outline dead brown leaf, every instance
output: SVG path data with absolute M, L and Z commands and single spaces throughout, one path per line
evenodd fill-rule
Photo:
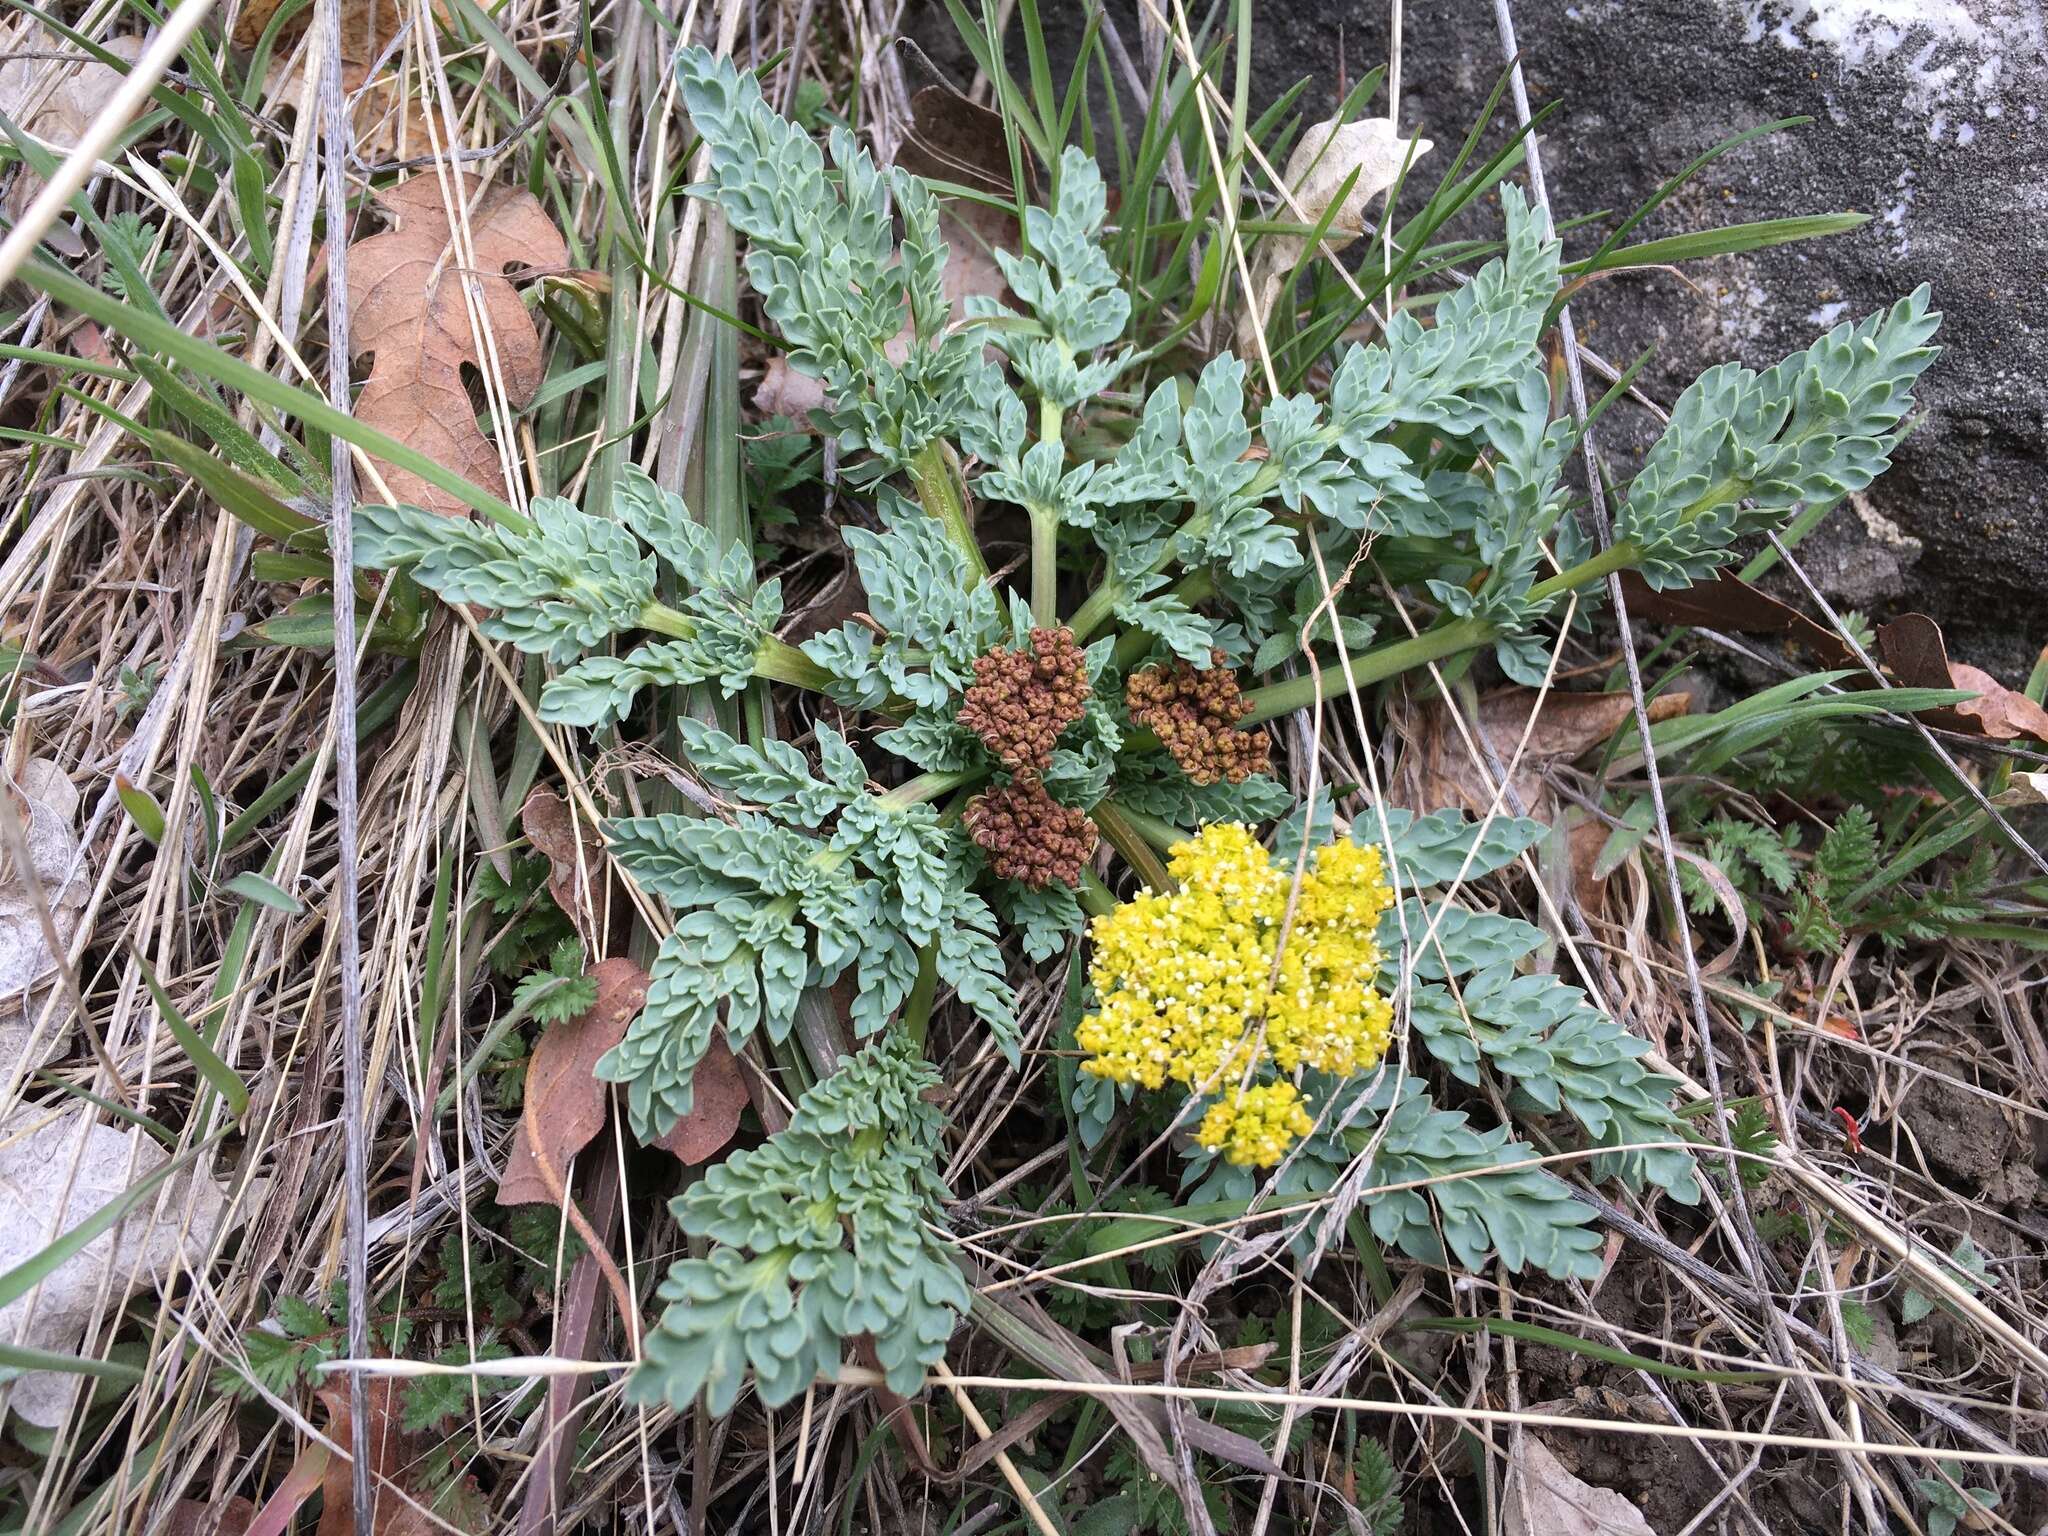
M 339 18 L 344 59 L 373 61 L 397 36 L 400 28 L 413 14 L 405 0 L 342 0 Z M 229 36 L 233 48 L 245 51 L 255 48 L 283 0 L 244 0 Z M 313 18 L 313 8 L 307 7 L 281 26 L 275 45 L 279 50 L 306 30 Z M 431 9 L 436 21 L 445 21 L 447 12 L 440 0 L 436 0 Z
M 497 495 L 506 490 L 496 450 L 479 428 L 462 366 L 486 367 L 472 331 L 438 177 L 423 174 L 376 193 L 395 226 L 350 247 L 352 352 L 373 357 L 370 373 L 356 403 L 356 416 Z M 567 246 L 538 201 L 521 187 L 488 188 L 468 215 L 479 270 L 472 274 L 484 328 L 490 333 L 507 401 L 516 408 L 530 401 L 543 379 L 544 355 L 540 337 L 506 271 L 515 266 L 559 268 L 567 263 Z M 449 516 L 467 515 L 462 502 L 416 475 L 379 460 L 390 490 L 400 499 Z
M 895 154 L 895 165 L 926 179 L 944 181 L 1007 199 L 1016 196 L 1009 147 L 1001 115 L 942 83 L 918 89 L 911 102 L 911 124 Z M 1017 220 L 1011 211 L 956 197 L 943 202 L 939 226 L 950 250 L 942 282 L 954 324 L 966 318 L 966 300 L 974 296 L 1008 299 L 1007 283 L 992 251 L 1018 248 Z M 1027 154 L 1022 162 L 1027 202 L 1037 202 L 1037 182 L 1033 163 Z M 884 348 L 900 363 L 908 351 L 908 328 Z
M 546 1029 L 529 1060 L 524 1091 L 534 1110 L 516 1132 L 496 1194 L 500 1206 L 556 1202 L 528 1143 L 527 1123 L 537 1124 L 544 1132 L 549 1163 L 562 1176 L 573 1157 L 597 1136 L 607 1122 L 609 1085 L 594 1076 L 596 1061 L 619 1042 L 646 999 L 647 976 L 632 960 L 616 957 L 597 961 L 587 973 L 597 984 L 597 1001 L 587 1012 Z
M 1598 917 L 1605 909 L 1608 875 L 1600 871 L 1599 858 L 1610 836 L 1610 828 L 1604 823 L 1589 817 L 1575 820 L 1568 833 L 1568 849 L 1574 894 L 1582 910 L 1588 918 Z
M 1806 648 L 1826 667 L 1854 666 L 1855 655 L 1841 637 L 1795 608 L 1745 582 L 1724 567 L 1710 577 L 1678 590 L 1653 590 L 1636 571 L 1625 571 L 1620 575 L 1625 601 L 1631 618 L 1733 632 L 1782 635 Z
M 596 935 L 586 930 L 596 903 L 588 898 L 596 874 L 603 867 L 604 851 L 602 839 L 590 826 L 577 820 L 570 805 L 544 785 L 531 791 L 520 812 L 521 827 L 534 849 L 548 859 L 550 866 L 548 889 L 557 906 L 574 922 L 588 949 L 595 949 Z
M 426 155 L 434 150 L 422 102 L 394 61 L 372 77 L 379 61 L 374 54 L 370 58 L 344 57 L 341 68 L 341 86 L 352 102 L 352 124 L 356 152 L 370 161 Z M 264 84 L 267 94 L 288 104 L 298 103 L 304 63 L 275 54 Z
M 709 1050 L 697 1065 L 691 1080 L 692 1108 L 658 1144 L 685 1163 L 693 1165 L 707 1161 L 723 1149 L 737 1132 L 742 1112 L 750 1101 L 743 1069 L 721 1035 L 714 1035 Z
M 754 408 L 769 416 L 780 415 L 800 421 L 806 420 L 810 411 L 823 408 L 828 400 L 823 385 L 819 380 L 794 369 L 783 355 L 777 354 L 767 358 L 762 377 L 753 397 Z
M 1395 802 L 1426 812 L 1450 806 L 1484 816 L 1494 804 L 1493 765 L 1484 762 L 1487 744 L 1504 768 L 1510 763 L 1539 695 L 1537 690 L 1513 686 L 1481 698 L 1475 723 L 1481 761 L 1477 763 L 1442 700 L 1431 699 L 1409 707 L 1394 791 Z M 1615 693 L 1569 693 L 1553 691 L 1544 697 L 1526 746 L 1509 779 L 1525 814 L 1549 822 L 1557 808 L 1543 776 L 1547 767 L 1574 759 L 1607 740 L 1634 714 L 1630 695 Z M 1691 701 L 1687 693 L 1666 693 L 1648 701 L 1652 723 L 1688 712 Z M 1513 813 L 1504 800 L 1502 813 Z
M 1948 710 L 1925 711 L 1924 716 L 1938 724 L 1995 740 L 2011 740 L 2026 735 L 2048 742 L 2048 711 L 2024 694 L 2009 689 L 1978 667 L 1949 660 L 1940 626 L 1926 614 L 1907 614 L 1880 627 L 1877 638 L 1879 656 L 1901 685 L 1966 690 L 1978 695 Z
M 2048 710 L 2021 692 L 2009 689 L 1981 669 L 1965 663 L 1950 663 L 1952 686 L 1977 692 L 1978 697 L 1957 705 L 1958 713 L 1977 722 L 1983 735 L 1994 740 L 2010 740 L 2025 736 L 2048 742 Z
M 436 1457 L 446 1455 L 436 1432 L 408 1433 L 402 1429 L 401 1394 L 405 1383 L 398 1377 L 364 1377 L 373 1504 L 370 1527 L 375 1536 L 437 1536 L 445 1528 L 483 1530 L 477 1519 L 486 1514 L 472 1478 L 463 1475 L 448 1483 L 437 1477 Z M 316 1536 L 353 1536 L 356 1529 L 351 1459 L 337 1455 L 327 1465 L 322 1484 L 322 1513 Z M 330 1418 L 323 1432 L 344 1451 L 353 1453 L 349 1386 L 335 1378 L 316 1393 Z

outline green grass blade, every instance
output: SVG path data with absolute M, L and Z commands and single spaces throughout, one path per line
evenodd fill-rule
M 148 962 L 138 952 L 135 959 L 163 1021 L 202 1077 L 219 1093 L 237 1119 L 246 1114 L 251 1099 L 247 1086 L 230 1065 L 216 1053 L 211 1043 L 198 1032 L 176 1007 Z

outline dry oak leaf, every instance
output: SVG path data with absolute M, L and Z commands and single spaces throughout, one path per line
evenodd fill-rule
M 1503 1515 L 1503 1536 L 1657 1536 L 1639 1509 L 1619 1492 L 1590 1485 L 1572 1474 L 1534 1434 L 1523 1432 L 1512 1456 Z
M 1540 695 L 1534 688 L 1510 687 L 1480 698 L 1474 723 L 1480 747 L 1478 763 L 1443 702 L 1433 699 L 1409 706 L 1403 731 L 1404 747 L 1395 778 L 1393 802 L 1429 810 L 1455 806 L 1482 817 L 1493 807 L 1495 781 L 1484 750 L 1488 744 L 1504 768 L 1511 762 Z M 1547 766 L 1576 758 L 1605 741 L 1634 716 L 1629 694 L 1552 692 L 1544 695 L 1527 743 L 1509 779 L 1524 814 L 1546 822 L 1554 819 L 1556 805 L 1543 776 Z M 1691 695 L 1675 691 L 1648 700 L 1648 712 L 1653 723 L 1689 712 Z M 1500 814 L 1516 814 L 1514 805 L 1503 796 Z
M 344 57 L 341 68 L 341 88 L 350 101 L 355 152 L 369 161 L 430 154 L 434 147 L 420 95 L 408 86 L 408 77 L 391 63 L 372 77 L 378 61 Z M 305 64 L 295 57 L 274 57 L 263 86 L 273 108 L 282 106 L 304 111 Z
M 449 1529 L 483 1531 L 488 1517 L 473 1478 L 465 1475 L 445 1483 L 434 1474 L 447 1466 L 438 1454 L 442 1437 L 436 1432 L 407 1433 L 402 1427 L 402 1377 L 365 1377 L 372 1498 L 370 1528 L 375 1536 L 440 1536 Z M 355 1536 L 352 1460 L 346 1455 L 336 1455 L 327 1464 L 322 1483 L 322 1514 L 315 1536 Z M 334 1378 L 316 1394 L 329 1416 L 323 1433 L 345 1452 L 353 1451 L 349 1387 L 344 1379 Z
M 206 1262 L 227 1206 L 220 1186 L 186 1171 L 141 1198 L 118 1225 L 97 1235 L 30 1293 L 0 1308 L 0 1342 L 58 1353 L 76 1353 L 100 1310 L 103 1288 L 108 1309 L 117 1309 L 131 1293 Z M 0 1273 L 14 1269 L 162 1167 L 169 1159 L 162 1148 L 139 1129 L 118 1130 L 96 1122 L 89 1106 L 56 1109 L 24 1108 L 0 1124 Z M 30 1424 L 54 1429 L 69 1411 L 83 1379 L 73 1374 L 27 1371 L 0 1388 L 5 1407 Z
M 374 354 L 369 375 L 356 401 L 355 415 L 496 495 L 506 490 L 496 450 L 479 428 L 462 366 L 488 367 L 472 329 L 439 178 L 428 173 L 376 193 L 396 227 L 350 246 L 351 350 L 358 357 Z M 567 245 L 536 199 L 522 188 L 500 186 L 487 189 L 467 217 L 479 269 L 472 274 L 484 331 L 489 335 L 508 403 L 516 409 L 530 402 L 543 380 L 545 356 L 539 333 L 505 270 L 515 267 L 559 268 L 567 264 Z M 418 476 L 379 460 L 380 471 L 396 498 L 448 516 L 466 516 L 464 503 Z

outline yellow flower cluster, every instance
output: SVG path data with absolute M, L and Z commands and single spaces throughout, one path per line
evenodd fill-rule
M 1212 1150 L 1222 1149 L 1227 1160 L 1237 1166 L 1271 1166 L 1279 1162 L 1289 1144 L 1313 1130 L 1313 1122 L 1294 1084 L 1285 1081 L 1258 1085 L 1221 1099 L 1207 1111 L 1195 1136 L 1199 1144 Z
M 1373 934 L 1391 899 L 1379 850 L 1341 840 L 1318 850 L 1305 874 L 1290 924 L 1287 910 L 1293 870 L 1278 868 L 1247 826 L 1219 822 L 1171 850 L 1169 869 L 1180 888 L 1170 893 L 1148 892 L 1093 921 L 1091 978 L 1100 1002 L 1077 1031 L 1090 1073 L 1155 1089 L 1172 1080 L 1226 1099 L 1210 1110 L 1198 1138 L 1208 1147 L 1228 1145 L 1232 1161 L 1270 1165 L 1310 1124 L 1294 1087 L 1283 1083 L 1239 1091 L 1240 1081 L 1264 1060 L 1288 1076 L 1304 1067 L 1340 1076 L 1370 1070 L 1383 1057 L 1391 1030 L 1391 1005 L 1371 986 L 1380 958 Z

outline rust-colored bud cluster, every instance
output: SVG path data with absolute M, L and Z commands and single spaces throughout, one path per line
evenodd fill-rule
M 1212 667 L 1201 672 L 1185 661 L 1142 669 L 1131 674 L 1126 686 L 1126 704 L 1132 721 L 1151 730 L 1193 783 L 1207 786 L 1223 780 L 1235 784 L 1267 767 L 1270 742 L 1263 731 L 1236 729 L 1237 724 L 1253 707 L 1243 696 L 1235 673 L 1226 664 L 1223 650 L 1212 651 Z
M 988 790 L 970 802 L 963 821 L 972 840 L 987 853 L 991 867 L 998 876 L 1037 888 L 1055 880 L 1073 886 L 1095 851 L 1098 835 L 1086 812 L 1056 803 L 1035 777 L 1021 777 L 1014 783 Z
M 997 646 L 974 661 L 975 682 L 967 689 L 958 721 L 981 738 L 998 760 L 1014 772 L 1037 772 L 1050 765 L 1057 737 L 1084 714 L 1090 691 L 1083 651 L 1068 628 L 1035 628 L 1029 634 L 1029 649 Z

